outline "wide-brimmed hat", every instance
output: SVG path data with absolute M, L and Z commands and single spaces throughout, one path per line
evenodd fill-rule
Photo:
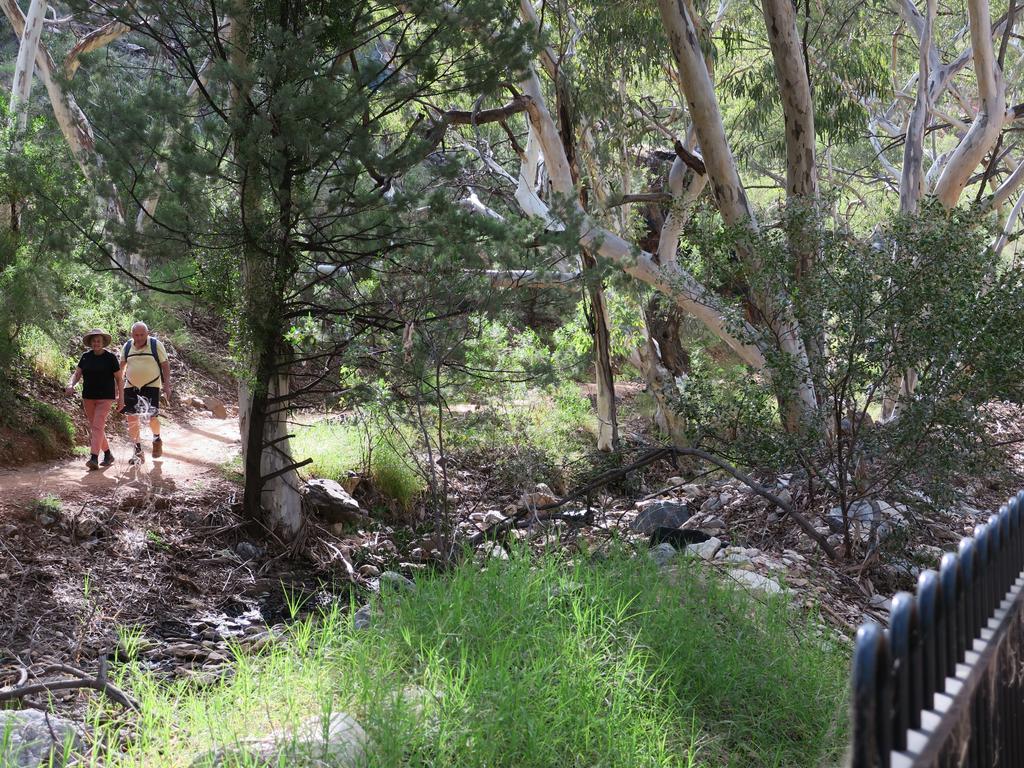
M 104 341 L 104 346 L 109 346 L 112 341 L 112 336 L 100 329 L 92 329 L 83 335 L 82 340 L 84 347 L 91 347 L 91 338 L 98 335 L 102 337 Z

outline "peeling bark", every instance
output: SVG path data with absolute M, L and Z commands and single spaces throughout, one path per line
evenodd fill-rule
M 81 39 L 69 52 L 65 58 L 63 70 L 66 78 L 70 80 L 75 74 L 80 65 L 80 57 L 84 54 L 102 48 L 130 31 L 131 27 L 121 22 L 113 21 L 94 30 Z

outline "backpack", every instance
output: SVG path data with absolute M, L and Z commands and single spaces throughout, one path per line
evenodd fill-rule
M 131 356 L 152 356 L 157 362 L 159 373 L 158 377 L 137 388 L 139 389 L 149 386 L 159 380 L 162 387 L 163 379 L 162 369 L 157 352 L 157 340 L 155 336 L 149 335 L 149 352 L 138 352 Z M 124 344 L 122 355 L 122 361 L 128 361 L 129 353 L 132 348 L 133 341 L 130 339 Z

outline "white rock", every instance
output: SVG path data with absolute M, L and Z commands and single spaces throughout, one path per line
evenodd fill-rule
M 236 745 L 199 756 L 191 764 L 192 768 L 217 768 L 221 766 L 241 764 L 304 766 L 322 766 L 329 765 L 333 768 L 353 768 L 363 765 L 368 738 L 360 724 L 351 716 L 343 712 L 332 713 L 326 724 L 320 715 L 305 718 L 295 729 L 273 732 L 264 738 L 243 740 Z
M 713 537 L 704 542 L 687 545 L 686 550 L 687 554 L 699 557 L 704 560 L 709 561 L 714 559 L 716 554 L 722 545 L 722 541 L 715 537 Z
M 704 501 L 700 508 L 700 513 L 710 513 L 718 510 L 723 505 L 720 497 L 715 494 Z
M 497 511 L 491 510 L 486 513 L 483 518 L 484 525 L 492 526 L 502 522 L 506 519 L 504 515 Z
M 770 594 L 777 594 L 782 592 L 781 586 L 774 580 L 752 571 L 748 571 L 740 569 L 731 569 L 728 573 L 735 580 L 745 587 Z

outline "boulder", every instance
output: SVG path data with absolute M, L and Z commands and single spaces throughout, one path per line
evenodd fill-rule
M 262 738 L 242 740 L 236 744 L 201 755 L 192 761 L 191 768 L 216 768 L 238 765 L 271 766 L 293 766 L 297 768 L 309 768 L 327 766 L 334 768 L 355 768 L 364 764 L 368 738 L 360 724 L 351 716 L 341 711 L 330 715 L 326 724 L 321 716 L 312 716 L 302 721 L 296 728 L 274 732 Z
M 204 407 L 211 412 L 214 417 L 218 419 L 228 419 L 228 414 L 225 404 L 219 399 L 212 397 L 205 397 L 203 400 Z
M 752 571 L 737 569 L 731 569 L 728 574 L 737 582 L 744 587 L 769 594 L 776 594 L 782 592 L 782 588 L 777 582 L 772 579 Z
M 4 768 L 36 768 L 41 765 L 54 768 L 72 764 L 75 756 L 83 746 L 79 732 L 74 724 L 58 716 L 36 710 L 0 710 L 0 745 L 4 745 L 0 754 L 0 765 Z
M 661 527 L 672 528 L 678 528 L 690 518 L 692 514 L 688 504 L 681 503 L 661 501 L 650 505 L 643 509 L 630 524 L 630 529 L 640 533 L 649 534 Z
M 701 543 L 691 544 L 686 547 L 686 553 L 693 556 L 700 557 L 701 559 L 709 561 L 714 559 L 716 554 L 722 545 L 722 541 L 717 538 L 711 538 Z
M 359 504 L 342 486 L 333 480 L 325 479 L 314 479 L 307 482 L 303 492 L 305 502 L 310 511 L 329 524 L 361 524 L 367 521 L 368 517 Z

